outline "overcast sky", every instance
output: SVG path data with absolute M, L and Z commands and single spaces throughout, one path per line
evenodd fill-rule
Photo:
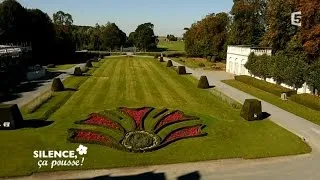
M 201 19 L 206 15 L 210 13 L 229 12 L 231 9 L 233 2 L 232 0 L 160 0 L 156 1 L 144 0 L 121 0 L 123 1 L 115 0 L 18 0 L 24 7 L 31 8 L 37 8 L 47 13 L 52 17 L 53 13 L 61 10 L 69 13 L 73 16 L 74 24 L 79 25 L 95 25 L 96 23 L 105 24 L 109 21 L 114 22 L 127 34 L 135 30 L 138 25 L 147 22 L 152 22 L 155 26 L 155 34 L 161 36 L 168 34 L 173 34 L 177 36 L 182 36 L 184 27 L 190 27 L 191 24 Z

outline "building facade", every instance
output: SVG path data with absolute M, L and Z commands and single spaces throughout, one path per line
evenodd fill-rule
M 262 48 L 247 46 L 228 46 L 227 52 L 226 71 L 227 72 L 236 75 L 246 75 L 251 76 L 251 75 L 248 70 L 244 66 L 248 60 L 249 54 L 253 53 L 256 55 L 261 55 L 266 54 L 271 56 L 272 54 L 272 48 Z M 312 92 L 309 87 L 305 83 L 302 88 L 298 89 L 298 94 L 305 93 L 310 93 Z M 271 78 L 267 78 L 266 81 L 272 83 L 277 83 Z M 281 84 L 281 86 L 291 89 L 293 89 L 293 87 L 291 87 L 285 84 Z M 257 77 L 256 77 L 254 78 L 261 79 Z

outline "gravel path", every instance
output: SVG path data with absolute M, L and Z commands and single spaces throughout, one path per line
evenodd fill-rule
M 32 83 L 37 84 L 37 87 L 34 89 L 30 91 L 28 91 L 22 92 L 17 95 L 20 96 L 16 99 L 10 101 L 2 102 L 5 104 L 16 104 L 20 107 L 21 107 L 34 99 L 40 95 L 47 91 L 51 88 L 51 84 L 53 79 L 48 79 L 50 80 L 36 80 L 28 82 L 28 83 Z M 72 74 L 73 74 L 75 67 L 81 67 L 85 66 L 85 63 L 81 63 L 83 64 L 79 64 L 69 69 L 65 70 L 62 70 L 56 71 L 61 73 L 60 75 L 55 78 L 59 78 L 63 81 L 64 80 Z

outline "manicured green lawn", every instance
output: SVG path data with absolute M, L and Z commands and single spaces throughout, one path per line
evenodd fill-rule
M 158 48 L 164 48 L 168 49 L 165 51 L 185 51 L 185 46 L 184 41 L 166 41 L 162 39 L 160 39 L 158 44 Z
M 12 131 L 0 131 L 1 142 L 0 155 L 1 160 L 0 167 L 0 176 L 24 175 L 41 171 L 53 171 L 48 167 L 38 168 L 36 159 L 32 158 L 34 150 L 73 150 L 80 145 L 67 142 L 69 128 L 82 128 L 73 122 L 85 119 L 90 113 L 97 112 L 122 106 L 133 107 L 147 106 L 154 107 L 164 107 L 182 110 L 188 114 L 200 117 L 200 121 L 207 126 L 204 130 L 209 136 L 181 140 L 154 152 L 139 154 L 124 152 L 99 145 L 84 144 L 89 147 L 83 167 L 69 167 L 57 168 L 53 170 L 108 168 L 130 166 L 136 166 L 209 160 L 228 158 L 258 158 L 274 156 L 290 155 L 310 152 L 311 148 L 298 137 L 278 126 L 268 120 L 253 122 L 248 122 L 239 117 L 239 109 L 233 108 L 207 90 L 196 89 L 197 80 L 190 75 L 179 76 L 172 68 L 166 68 L 165 63 L 161 64 L 157 61 L 151 58 L 110 57 L 105 59 L 102 65 L 90 76 L 86 76 L 83 84 L 72 95 L 49 119 L 53 124 L 49 126 L 35 129 L 23 129 Z M 108 134 L 113 132 L 102 128 L 90 127 L 90 129 L 98 129 Z M 83 79 L 72 79 L 71 82 L 64 82 L 68 84 L 75 84 Z M 42 107 L 50 106 L 51 100 Z M 183 122 L 185 126 L 189 122 Z M 39 111 L 44 111 L 40 107 Z
M 66 64 L 62 65 L 56 65 L 56 67 L 54 68 L 47 68 L 48 70 L 53 71 L 62 70 L 66 70 L 71 68 L 75 66 L 77 64 Z
M 320 112 L 294 102 L 289 100 L 288 101 L 284 101 L 279 98 L 281 97 L 276 96 L 273 94 L 269 93 L 236 80 L 225 80 L 223 82 L 229 85 L 242 91 L 252 95 L 263 100 L 281 108 L 296 115 L 301 117 L 314 123 L 320 125 Z
M 215 63 L 205 60 L 207 59 L 201 58 L 189 58 L 182 57 L 178 58 L 173 58 L 171 59 L 190 68 L 194 69 L 199 68 L 203 68 L 207 70 L 225 70 L 225 64 L 219 62 Z M 205 65 L 204 67 L 199 66 L 200 62 L 201 63 Z

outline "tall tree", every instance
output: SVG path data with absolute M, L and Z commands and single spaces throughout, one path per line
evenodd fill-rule
M 184 35 L 186 51 L 189 55 L 194 56 L 202 56 L 215 55 L 221 58 L 225 58 L 226 54 L 227 29 L 230 22 L 230 18 L 227 13 L 219 13 L 217 14 L 211 14 L 207 15 L 204 19 L 195 23 L 188 29 Z
M 154 33 L 154 25 L 151 23 L 145 23 L 138 26 L 134 33 L 134 42 L 135 46 L 141 49 L 146 51 L 151 49 L 155 49 L 157 46 L 157 38 Z
M 233 19 L 230 31 L 228 43 L 234 45 L 257 45 L 260 43 L 265 32 L 266 24 L 265 16 L 266 14 L 266 0 L 233 0 L 234 4 L 231 11 L 231 15 L 233 16 Z
M 59 11 L 53 14 L 53 20 L 55 24 L 60 25 L 67 25 L 69 26 L 73 24 L 73 20 L 72 15 L 71 15 L 68 13 L 66 13 L 62 11 Z
M 293 0 L 268 0 L 267 7 L 267 31 L 263 38 L 263 40 L 261 43 L 262 46 L 268 46 L 272 47 L 274 52 L 276 53 L 277 51 L 286 49 L 287 44 L 293 36 L 294 35 L 295 35 L 297 31 L 297 27 L 292 25 L 291 24 L 291 13 L 294 12 L 295 8 L 295 4 L 294 4 Z
M 26 30 L 28 26 L 27 21 L 27 13 L 25 9 L 18 2 L 14 0 L 4 0 L 0 5 L 0 41 L 4 43 L 17 43 L 26 42 L 30 40 L 30 36 L 29 38 L 27 32 Z
M 109 49 L 113 50 L 117 48 L 119 48 L 125 44 L 126 40 L 126 34 L 121 30 L 119 28 L 115 23 L 108 23 L 104 28 L 103 26 L 102 35 L 102 44 L 104 49 Z

